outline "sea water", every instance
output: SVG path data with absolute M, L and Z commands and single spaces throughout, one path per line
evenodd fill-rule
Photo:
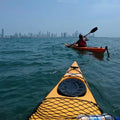
M 83 74 L 87 81 L 94 96 L 96 100 L 103 112 L 108 113 L 120 117 L 120 45 L 120 38 L 95 37 L 97 38 L 90 38 L 88 42 L 87 41 L 88 46 L 104 47 L 108 46 L 110 57 L 107 57 L 107 52 L 104 53 L 104 55 L 96 54 L 89 52 L 82 52 L 65 47 L 64 43 L 68 43 L 72 44 L 73 42 L 77 41 L 77 38 L 16 38 L 0 39 L 0 120 L 26 120 L 38 105 L 50 91 L 58 82 L 65 73 L 74 61 L 76 61 L 80 67 Z

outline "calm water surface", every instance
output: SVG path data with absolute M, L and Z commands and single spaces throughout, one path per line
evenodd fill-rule
M 82 52 L 71 49 L 64 46 L 64 43 L 71 43 L 75 42 L 78 38 L 58 38 L 28 39 L 12 39 L 0 39 L 0 120 L 26 120 L 36 107 L 44 98 L 49 92 L 57 83 L 67 70 L 74 61 L 76 61 L 80 67 L 86 79 L 97 102 L 104 112 L 112 114 L 112 115 L 120 117 L 120 58 L 120 48 L 119 46 L 120 42 L 120 38 L 92 38 L 87 42 L 89 46 L 103 47 L 108 46 L 110 54 L 110 58 L 107 57 L 107 53 L 104 54 L 104 56 L 96 54 L 89 52 Z

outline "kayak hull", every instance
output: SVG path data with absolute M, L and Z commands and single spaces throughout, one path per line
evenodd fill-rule
M 70 120 L 77 119 L 75 118 L 79 115 L 97 115 L 102 113 L 99 107 L 96 102 L 95 98 L 94 98 L 86 81 L 79 67 L 78 66 L 77 62 L 74 62 L 72 65 L 58 83 L 50 92 L 45 98 L 42 103 L 38 106 L 35 112 L 30 116 L 29 120 L 40 120 L 44 119 L 61 120 L 66 120 L 64 119 Z M 64 95 L 59 93 L 58 91 L 61 84 L 62 84 L 62 88 L 62 89 L 64 92 L 66 88 L 68 89 L 70 84 L 71 83 L 66 83 L 69 85 L 67 86 L 65 82 L 67 80 L 78 80 L 78 83 L 81 82 L 84 84 L 85 88 L 85 93 L 80 95 L 81 94 L 74 96 Z M 73 91 L 71 90 L 71 92 L 69 94 L 75 91 L 76 90 L 76 86 Z M 73 83 L 77 85 L 79 84 L 75 83 Z M 68 90 L 72 89 L 73 89 L 72 87 Z M 65 83 L 63 84 L 61 83 Z M 72 86 L 74 87 L 74 85 Z
M 87 47 L 89 46 L 85 47 L 78 47 L 73 45 L 65 44 L 66 47 L 70 47 L 77 50 L 83 51 L 87 51 L 99 53 L 103 53 L 107 50 L 105 48 L 99 47 Z

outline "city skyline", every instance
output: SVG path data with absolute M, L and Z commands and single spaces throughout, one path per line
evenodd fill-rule
M 10 34 L 10 35 L 5 34 L 4 28 L 1 29 L 0 38 L 13 38 L 11 37 L 20 38 L 26 37 L 29 38 L 51 38 L 62 37 L 66 38 L 64 37 L 78 37 L 80 33 L 81 35 L 82 33 L 76 30 L 76 31 L 71 34 L 70 34 L 67 32 L 61 32 L 60 34 L 54 33 L 47 31 L 46 33 L 41 31 L 37 33 L 25 33 L 27 34 L 19 32 L 15 32 L 14 34 Z M 88 35 L 94 37 L 94 34 L 90 35 Z
M 98 27 L 98 31 L 94 34 L 98 37 L 120 37 L 120 32 L 119 34 L 120 28 L 120 22 L 119 24 L 120 18 L 120 0 L 99 0 L 101 1 L 95 0 L 34 0 L 19 0 L 21 1 L 15 0 L 1 0 L 0 3 L 0 13 L 1 17 L 0 22 L 0 27 L 6 29 L 5 33 L 8 34 L 14 34 L 16 30 L 17 32 L 21 31 L 21 33 L 38 33 L 41 29 L 45 34 L 48 30 L 49 32 L 60 34 L 62 30 L 63 32 L 65 31 L 70 34 L 76 30 L 80 31 L 84 34 L 88 33 L 90 29 L 95 28 L 93 27 Z

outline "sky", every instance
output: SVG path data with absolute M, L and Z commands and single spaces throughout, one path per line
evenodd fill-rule
M 46 33 L 47 31 L 59 34 L 62 32 L 66 32 L 70 34 L 74 33 L 76 30 L 79 32 L 83 33 L 84 35 L 88 33 L 92 28 L 97 27 L 99 29 L 95 32 L 95 36 L 102 37 L 120 37 L 120 0 L 0 0 L 0 32 L 1 34 L 1 29 L 4 28 L 5 34 L 13 34 L 16 32 L 20 33 L 19 32 L 27 34 L 28 33 L 37 33 L 41 31 Z

